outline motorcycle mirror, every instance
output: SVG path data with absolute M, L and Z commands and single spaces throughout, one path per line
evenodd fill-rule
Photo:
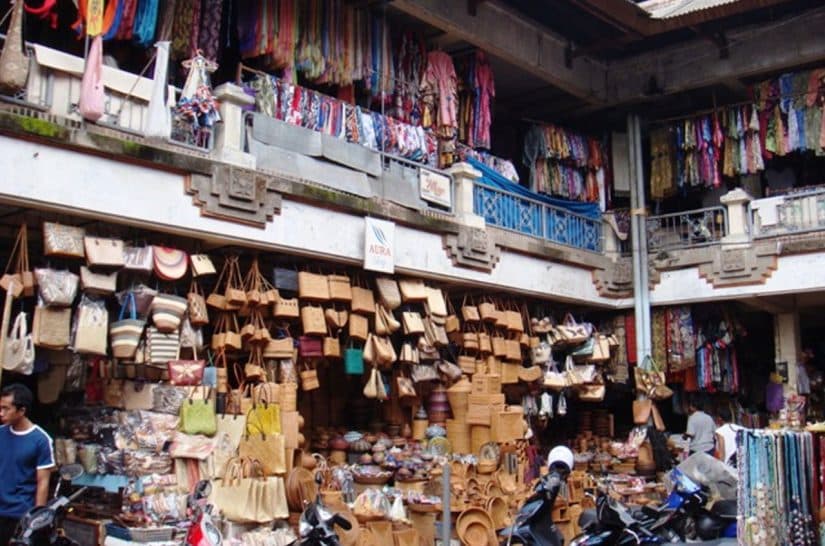
M 212 486 L 210 480 L 200 480 L 196 485 L 194 492 L 194 497 L 197 499 L 205 499 L 209 497 L 211 493 Z
M 351 522 L 342 516 L 338 514 L 336 514 L 333 519 L 334 524 L 337 525 L 346 531 L 350 530 L 352 527 Z
M 84 474 L 84 467 L 80 464 L 67 464 L 59 468 L 59 474 L 61 478 L 66 481 L 71 481 L 79 477 Z

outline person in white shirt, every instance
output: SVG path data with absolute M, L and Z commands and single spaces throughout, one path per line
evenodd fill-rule
M 701 409 L 699 402 L 692 400 L 689 404 L 689 416 L 685 436 L 690 439 L 689 448 L 689 452 L 691 455 L 698 452 L 703 452 L 713 455 L 714 445 L 714 432 L 716 427 L 712 418 Z
M 716 421 L 717 427 L 715 433 L 716 444 L 715 453 L 715 457 L 725 463 L 732 466 L 736 467 L 736 433 L 744 427 L 731 423 L 731 416 L 730 411 L 726 408 L 722 408 L 717 412 Z

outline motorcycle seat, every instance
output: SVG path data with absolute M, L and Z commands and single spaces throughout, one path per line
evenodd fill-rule
M 720 500 L 715 502 L 712 507 L 711 512 L 716 515 L 725 518 L 731 518 L 735 519 L 737 516 L 737 501 L 735 500 Z

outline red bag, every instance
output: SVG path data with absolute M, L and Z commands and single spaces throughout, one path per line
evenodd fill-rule
M 299 336 L 299 354 L 301 357 L 314 358 L 323 358 L 323 338 L 307 336 Z
M 179 386 L 197 386 L 202 385 L 205 366 L 205 361 L 197 358 L 197 349 L 193 346 L 193 359 L 189 360 L 184 360 L 178 359 L 167 361 L 169 380 L 172 385 Z

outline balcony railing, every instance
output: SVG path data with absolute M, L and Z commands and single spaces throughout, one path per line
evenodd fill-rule
M 594 252 L 602 252 L 602 221 L 598 220 L 502 190 L 477 183 L 474 186 L 474 212 L 483 218 L 490 225 L 539 238 L 556 243 Z
M 719 206 L 688 211 L 648 217 L 645 223 L 649 250 L 664 250 L 705 246 L 717 243 L 727 234 L 727 211 L 725 207 Z
M 750 203 L 750 213 L 751 232 L 754 238 L 766 237 L 789 234 L 797 234 L 817 231 L 825 229 L 825 188 L 818 188 L 807 191 L 755 200 Z

